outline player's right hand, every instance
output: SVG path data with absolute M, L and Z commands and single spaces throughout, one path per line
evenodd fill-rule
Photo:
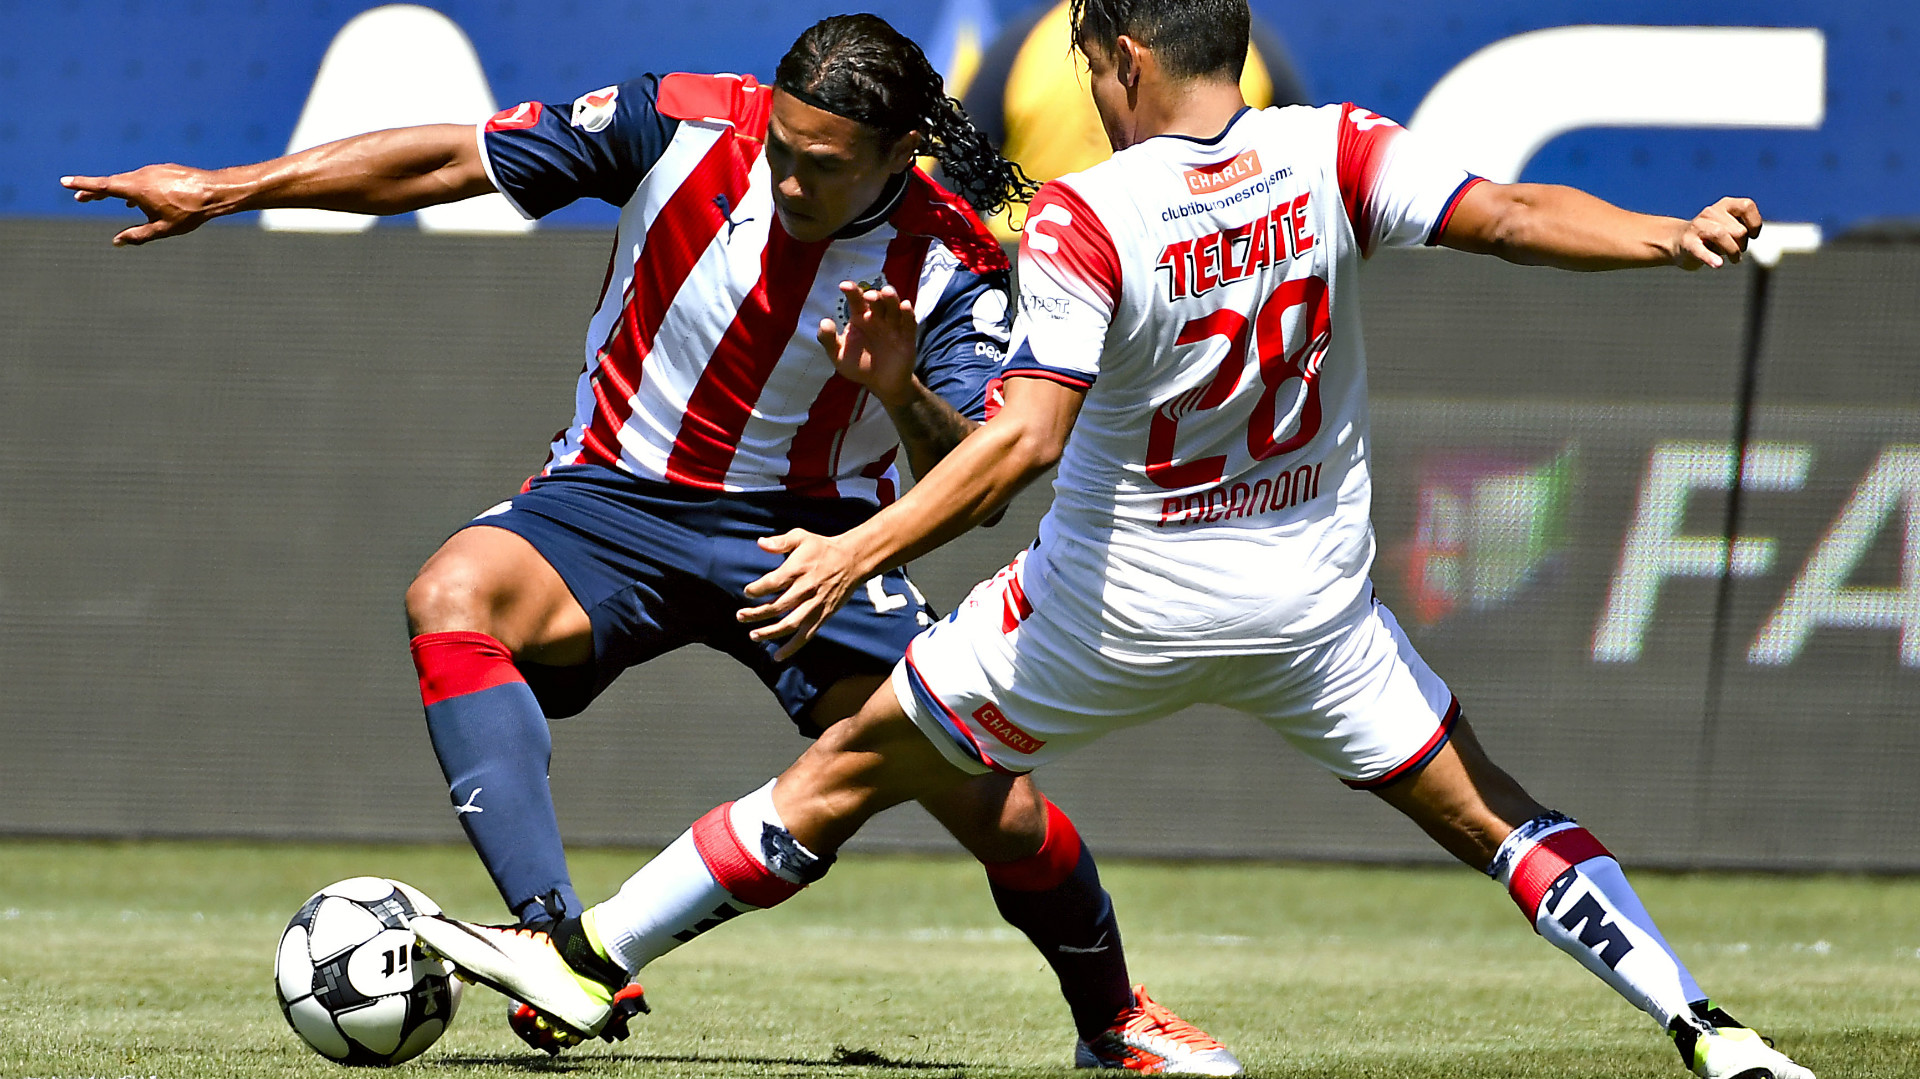
M 870 390 L 888 408 L 902 407 L 912 397 L 917 347 L 917 318 L 911 301 L 902 298 L 892 284 L 877 289 L 865 288 L 850 280 L 839 285 L 848 308 L 848 321 L 844 330 L 831 320 L 822 319 L 816 336 L 840 375 Z
M 782 663 L 810 641 L 823 623 L 841 608 L 866 575 L 855 570 L 856 559 L 842 536 L 820 536 L 801 528 L 758 540 L 760 549 L 785 556 L 782 564 L 745 587 L 744 594 L 748 600 L 766 599 L 765 603 L 740 609 L 735 616 L 743 624 L 770 623 L 751 630 L 748 636 L 757 643 L 787 638 L 773 658 Z
M 1754 201 L 1746 198 L 1724 198 L 1705 209 L 1683 228 L 1675 246 L 1674 263 L 1686 270 L 1697 270 L 1703 267 L 1718 269 L 1726 265 L 1739 263 L 1751 239 L 1760 233 L 1764 221 Z
M 130 172 L 103 177 L 63 176 L 60 184 L 74 191 L 78 203 L 120 198 L 147 216 L 147 223 L 120 231 L 111 242 L 116 246 L 139 245 L 152 240 L 188 233 L 221 214 L 210 172 L 173 164 L 155 164 Z

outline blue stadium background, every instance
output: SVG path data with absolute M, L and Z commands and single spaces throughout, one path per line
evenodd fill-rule
M 1910 0 L 1618 0 L 1448 0 L 1414 5 L 1394 0 L 1255 0 L 1254 8 L 1282 32 L 1314 98 L 1353 101 L 1405 121 L 1437 79 L 1480 47 L 1525 31 L 1579 23 L 1819 27 L 1828 51 L 1827 120 L 1817 132 L 1585 130 L 1557 138 L 1533 160 L 1525 179 L 1572 183 L 1633 207 L 1678 213 L 1735 190 L 1753 195 L 1775 220 L 1819 222 L 1830 238 L 1865 220 L 1920 214 L 1920 12 Z M 161 159 L 213 167 L 271 156 L 284 150 L 328 42 L 351 17 L 375 5 L 354 0 L 0 0 L 0 91 L 10 106 L 0 115 L 0 215 L 45 216 L 77 212 L 54 181 L 63 172 L 114 172 Z M 567 98 L 645 70 L 737 70 L 767 76 L 799 28 L 848 5 L 815 0 L 694 5 L 644 0 L 448 0 L 433 5 L 470 35 L 498 102 Z M 1025 8 L 1023 0 L 884 1 L 871 5 L 910 35 L 933 44 L 957 11 L 1007 20 Z M 578 224 L 611 223 L 613 210 L 596 204 L 571 208 L 554 221 Z M 1739 65 L 1739 56 L 1702 56 L 1703 65 Z

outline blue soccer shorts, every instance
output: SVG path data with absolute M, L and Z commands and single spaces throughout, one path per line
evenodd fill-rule
M 593 657 L 585 666 L 560 668 L 520 662 L 520 669 L 548 717 L 563 718 L 580 713 L 626 669 L 688 644 L 704 644 L 739 660 L 770 688 L 803 734 L 819 733 L 805 714 L 822 692 L 847 676 L 885 675 L 904 653 L 907 643 L 935 617 L 903 570 L 892 570 L 868 582 L 799 652 L 783 663 L 772 658 L 783 641 L 754 642 L 734 615 L 745 605 L 744 586 L 780 565 L 784 556 L 760 550 L 756 540 L 798 527 L 823 535 L 839 534 L 871 516 L 875 507 L 861 500 L 805 497 L 784 493 L 732 494 L 652 482 L 597 465 L 573 465 L 534 479 L 526 491 L 482 513 L 466 526 L 500 527 L 521 536 L 555 569 L 592 622 Z

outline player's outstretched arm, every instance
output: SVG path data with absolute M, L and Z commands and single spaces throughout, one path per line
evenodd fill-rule
M 123 230 L 112 239 L 115 246 L 133 245 L 190 232 L 214 218 L 241 211 L 296 207 L 388 215 L 488 193 L 496 189 L 486 175 L 472 125 L 432 125 L 366 133 L 261 163 L 216 170 L 161 163 L 106 177 L 67 176 L 60 179 L 80 203 L 118 198 L 147 215 L 147 223 Z
M 923 478 L 978 425 L 928 388 L 915 375 L 919 326 L 912 304 L 889 285 L 875 291 L 846 280 L 840 286 L 848 307 L 848 322 L 844 329 L 829 320 L 822 320 L 816 336 L 842 376 L 867 388 L 887 410 L 898 432 L 916 480 Z
M 774 597 L 764 604 L 745 608 L 736 616 L 745 623 L 771 623 L 751 631 L 755 640 L 789 639 L 775 656 L 783 660 L 799 649 L 866 579 L 932 550 L 996 515 L 1015 494 L 1057 462 L 1083 401 L 1083 392 L 1043 378 L 1010 378 L 1001 409 L 926 474 L 905 496 L 862 524 L 838 536 L 823 537 L 799 529 L 759 541 L 763 549 L 788 555 L 782 565 L 745 588 L 748 599 Z
M 1437 241 L 1443 246 L 1474 253 L 1492 254 L 1511 262 L 1586 271 L 1673 265 L 1686 269 L 1717 268 L 1739 262 L 1750 240 L 1760 232 L 1763 220 L 1752 199 L 1723 198 L 1688 221 L 1627 211 L 1577 189 L 1556 185 L 1479 183 L 1466 193 Z

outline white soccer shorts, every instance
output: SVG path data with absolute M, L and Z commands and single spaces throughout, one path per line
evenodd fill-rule
M 1104 653 L 1031 609 L 1019 585 L 1017 563 L 977 586 L 958 610 L 914 639 L 891 677 L 901 707 L 953 765 L 969 773 L 1025 773 L 1116 730 L 1144 723 L 1197 704 L 1218 704 L 1253 715 L 1350 786 L 1369 789 L 1389 783 L 1428 762 L 1445 742 L 1459 714 L 1457 700 L 1411 645 L 1392 613 L 1376 599 L 1347 627 L 1320 645 L 1285 653 L 1177 657 Z

